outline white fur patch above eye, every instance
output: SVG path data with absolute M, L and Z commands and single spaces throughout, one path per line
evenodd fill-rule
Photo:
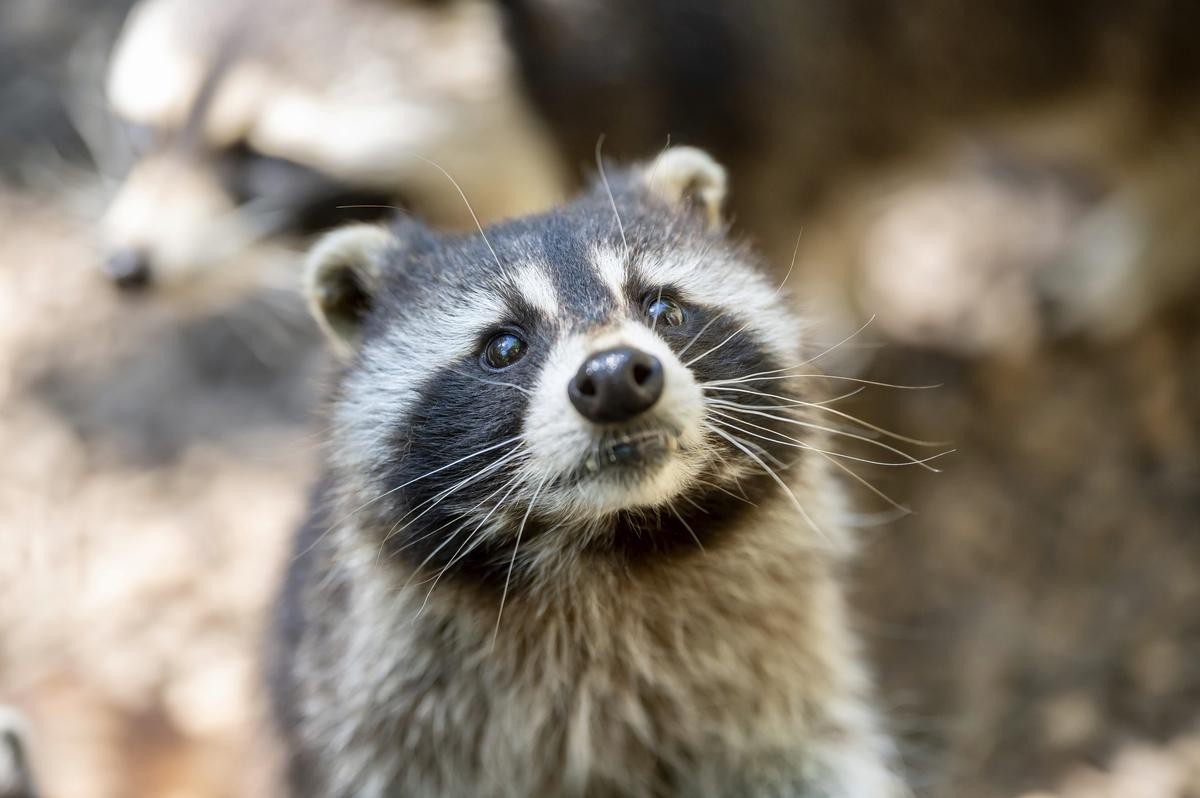
M 718 248 L 706 248 L 698 251 L 674 250 L 670 254 L 641 259 L 630 266 L 645 285 L 676 285 L 690 299 L 725 313 L 749 331 L 787 365 L 799 363 L 804 329 L 793 313 L 786 308 L 778 287 L 774 286 L 759 272 L 749 267 L 732 254 Z
M 513 285 L 528 304 L 550 317 L 557 313 L 560 303 L 557 292 L 548 270 L 539 264 L 527 263 L 519 268 L 512 279 Z
M 624 255 L 613 249 L 604 247 L 594 247 L 590 254 L 591 262 L 602 281 L 619 304 L 622 302 L 627 275 Z

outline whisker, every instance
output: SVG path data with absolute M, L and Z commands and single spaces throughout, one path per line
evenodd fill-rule
M 830 463 L 841 470 L 867 489 L 897 510 L 907 515 L 914 513 L 911 509 L 899 503 L 845 464 L 840 462 L 828 453 L 814 448 L 815 452 L 824 458 Z
M 627 258 L 630 251 L 623 225 L 619 215 L 615 199 L 606 175 L 603 164 L 601 154 L 602 145 L 604 140 L 604 136 L 602 133 L 598 138 L 595 150 L 595 160 L 603 184 L 609 198 L 610 202 L 622 240 Z
M 680 496 L 681 499 L 685 501 L 700 512 L 706 515 L 710 514 L 707 510 L 691 498 L 685 494 Z
M 359 505 L 333 523 L 303 551 L 294 556 L 293 561 L 306 555 L 328 535 L 334 529 L 367 507 L 408 486 L 475 457 L 520 440 L 522 436 L 517 435 L 465 456 L 447 464 L 434 469 L 386 491 Z
M 703 485 L 719 491 L 733 498 L 751 505 L 752 506 L 758 506 L 746 496 L 735 493 L 716 483 L 706 480 L 700 478 L 696 478 L 697 484 Z M 741 490 L 740 482 L 738 486 Z
M 490 649 L 494 651 L 507 594 L 513 569 L 518 552 L 522 534 L 537 499 L 542 489 L 550 479 L 551 475 L 547 474 L 534 492 L 518 530 L 514 546 L 513 553 L 507 573 L 498 610 L 497 619 Z
M 741 442 L 748 446 L 752 447 L 759 455 L 767 459 L 779 469 L 786 470 L 791 465 L 784 463 L 758 444 L 744 439 L 741 439 Z M 710 418 L 709 421 L 716 424 L 715 420 Z M 724 425 L 727 429 L 729 425 Z M 739 482 L 739 489 L 741 487 Z
M 661 302 L 663 291 L 664 286 L 660 284 L 658 290 L 656 298 L 656 303 Z M 657 324 L 658 316 L 655 316 L 652 321 L 651 332 L 655 332 Z
M 859 386 L 847 392 L 829 399 L 809 403 L 812 406 L 824 406 L 831 405 L 837 402 L 842 401 L 858 394 L 864 391 L 867 386 Z
M 724 387 L 719 390 L 724 391 L 749 394 L 769 398 L 783 400 L 787 405 L 776 405 L 777 407 L 792 406 L 798 406 L 809 407 L 835 415 L 891 438 L 916 445 L 923 446 L 946 446 L 948 442 L 931 442 L 905 436 L 888 430 L 856 417 L 843 411 L 828 406 L 824 403 L 817 403 L 804 401 L 781 395 L 746 389 Z M 855 390 L 862 391 L 861 387 Z
M 805 378 L 812 378 L 851 382 L 864 385 L 903 390 L 929 390 L 943 387 L 942 383 L 916 386 L 888 383 L 859 378 L 815 372 L 768 377 L 762 376 L 804 367 L 801 365 L 750 374 L 743 377 L 709 381 L 701 386 L 717 386 L 731 384 L 738 384 L 768 380 L 779 380 Z
M 745 324 L 736 330 L 718 344 L 699 356 L 685 363 L 684 366 L 689 368 L 697 362 L 723 347 L 727 343 L 747 328 L 749 324 Z
M 852 333 L 833 345 L 825 349 L 818 354 L 804 361 L 802 365 L 810 364 L 829 354 L 859 335 L 875 320 L 876 316 L 872 315 L 871 317 Z
M 380 553 L 387 541 L 432 510 L 448 497 L 462 488 L 511 462 L 524 454 L 520 447 L 515 448 L 495 461 L 479 470 L 457 483 L 415 506 L 397 521 L 381 542 Z M 429 505 L 413 518 L 405 522 L 410 514 L 424 505 Z
M 803 233 L 802 227 L 797 236 L 792 257 L 787 271 L 783 279 L 777 288 L 773 296 L 778 296 L 794 270 Z
M 451 372 L 486 384 L 512 388 L 521 392 L 527 395 L 533 395 L 533 391 L 520 385 L 508 382 L 494 380 L 490 380 L 464 372 L 452 369 Z
M 429 159 L 419 155 L 413 155 L 417 158 L 429 164 L 439 170 L 452 184 L 463 200 L 485 244 L 493 256 L 498 268 L 503 270 L 503 267 L 497 254 L 487 237 L 481 224 L 463 190 L 457 181 L 451 176 L 449 172 L 440 165 Z
M 790 424 L 810 428 L 861 441 L 884 449 L 902 457 L 910 464 L 919 465 L 934 473 L 940 473 L 940 470 L 928 465 L 928 461 L 949 454 L 953 451 L 941 452 L 926 459 L 918 459 L 898 448 L 886 443 L 858 434 L 836 428 L 747 408 L 746 406 L 731 402 L 725 402 L 718 400 L 709 400 L 706 404 L 714 405 L 728 409 L 735 413 L 755 415 Z
M 711 430 L 743 452 L 762 468 L 765 472 L 785 493 L 806 522 L 827 544 L 832 545 L 832 541 L 818 526 L 801 504 L 794 493 L 778 475 L 773 471 L 758 457 L 738 439 L 715 426 L 710 426 Z
M 716 411 L 710 411 L 715 415 L 728 420 L 722 426 L 733 429 L 748 435 L 781 445 L 813 451 L 834 457 L 873 465 L 891 467 L 902 467 L 917 464 L 923 464 L 943 456 L 949 452 L 939 453 L 923 459 L 906 460 L 902 462 L 877 461 L 866 458 L 839 452 L 835 452 L 822 449 L 810 443 L 791 437 L 767 427 Z M 770 438 L 747 430 L 738 424 L 745 425 L 774 434 L 778 438 Z M 721 423 L 714 420 L 713 423 Z
M 486 534 L 479 534 L 481 530 L 494 513 L 500 508 L 520 483 L 523 475 L 518 474 L 507 484 L 508 490 L 476 526 L 472 530 L 451 558 L 434 579 L 425 597 L 414 618 L 419 618 L 439 580 L 446 573 L 463 557 L 470 553 L 486 536 Z
M 691 527 L 682 516 L 674 507 L 670 507 L 670 510 L 685 528 L 693 539 L 701 552 L 706 552 L 699 538 Z
M 710 326 L 720 319 L 727 315 L 723 312 L 718 314 L 708 321 L 686 345 L 677 353 L 677 357 L 680 359 L 694 343 L 698 340 L 701 335 L 708 330 Z M 661 297 L 661 287 L 660 289 L 660 299 Z
M 395 552 L 398 553 L 414 545 L 436 533 L 456 523 L 460 523 L 460 518 L 451 518 L 450 520 L 438 526 L 409 541 L 396 549 Z M 515 481 L 520 480 L 520 474 L 518 473 L 491 493 L 486 496 L 463 514 L 468 515 L 481 507 L 490 500 L 498 493 L 506 488 Z
M 863 331 L 876 318 L 873 316 L 855 331 L 845 338 L 814 356 L 794 366 L 786 367 L 759 372 L 747 376 L 754 377 L 789 371 L 806 366 L 825 356 L 848 342 Z M 705 384 L 712 385 L 725 384 L 733 382 L 748 381 L 745 377 L 728 380 L 716 380 Z M 724 345 L 729 339 L 725 340 L 710 352 Z M 695 359 L 683 365 L 689 366 L 700 358 Z M 745 325 L 733 334 L 735 335 L 745 329 Z

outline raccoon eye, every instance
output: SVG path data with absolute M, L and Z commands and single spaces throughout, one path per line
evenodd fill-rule
M 484 349 L 482 356 L 483 363 L 491 369 L 498 370 L 506 368 L 514 364 L 524 356 L 526 351 L 526 344 L 521 338 L 509 332 L 503 332 L 495 335 L 489 340 Z
M 685 315 L 681 306 L 671 298 L 663 296 L 659 296 L 650 300 L 646 306 L 645 313 L 652 326 L 661 325 L 668 327 L 682 325 L 685 320 Z

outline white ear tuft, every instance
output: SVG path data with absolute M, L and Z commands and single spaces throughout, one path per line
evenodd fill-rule
M 379 284 L 383 258 L 394 239 L 387 229 L 375 225 L 356 224 L 330 233 L 321 238 L 308 255 L 305 267 L 305 290 L 313 315 L 334 343 L 340 354 L 347 355 L 358 347 L 361 324 L 369 311 Z
M 643 178 L 648 190 L 672 204 L 680 204 L 699 208 L 710 226 L 717 226 L 721 220 L 721 207 L 727 194 L 727 181 L 725 169 L 703 150 L 691 147 L 680 146 L 667 149 L 643 169 Z

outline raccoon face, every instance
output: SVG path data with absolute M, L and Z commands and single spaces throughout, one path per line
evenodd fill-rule
M 122 291 L 152 290 L 164 294 L 245 293 L 275 261 L 289 263 L 287 243 L 346 222 L 379 219 L 386 212 L 390 198 L 377 191 L 345 185 L 301 164 L 259 154 L 242 145 L 210 150 L 169 141 L 165 145 L 147 150 L 127 175 L 100 225 L 106 250 L 103 272 Z
M 775 489 L 767 470 L 797 459 L 783 442 L 798 433 L 768 418 L 752 419 L 735 436 L 725 400 L 752 407 L 734 381 L 796 365 L 802 331 L 745 251 L 726 241 L 716 213 L 724 194 L 724 172 L 706 154 L 677 147 L 647 166 L 612 176 L 611 197 L 602 185 L 557 212 L 494 226 L 483 235 L 439 238 L 408 220 L 392 231 L 362 226 L 333 233 L 315 249 L 309 264 L 309 293 L 318 318 L 348 360 L 336 397 L 330 450 L 335 481 L 364 514 L 383 551 L 416 562 L 500 574 L 521 548 L 523 565 L 553 562 L 552 552 L 668 550 L 682 545 L 694 551 L 748 505 L 733 493 Z M 777 381 L 771 393 L 781 397 L 794 389 Z

